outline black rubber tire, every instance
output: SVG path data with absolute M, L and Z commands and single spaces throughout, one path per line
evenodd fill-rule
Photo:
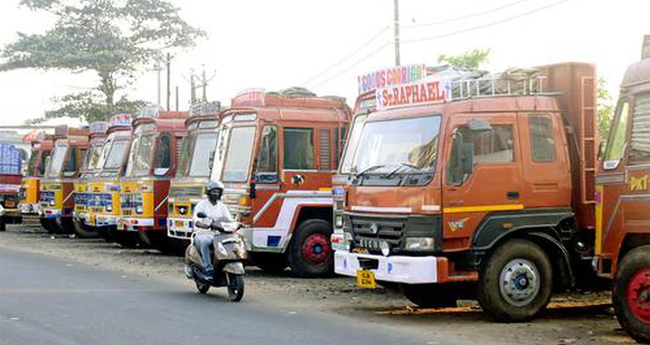
M 5 219 L 0 219 L 0 232 L 2 232 L 6 231 L 6 224 L 4 220 Z
M 128 231 L 116 231 L 114 234 L 114 239 L 116 243 L 125 248 L 133 249 L 140 247 L 140 241 L 137 233 Z
M 522 239 L 513 239 L 502 244 L 488 257 L 480 272 L 477 294 L 478 301 L 483 310 L 497 321 L 502 322 L 524 322 L 533 319 L 544 311 L 550 300 L 553 288 L 553 277 L 552 266 L 547 254 L 537 245 L 530 241 Z M 527 260 L 535 265 L 540 276 L 539 290 L 531 302 L 522 306 L 516 306 L 505 300 L 500 291 L 500 276 L 504 266 L 516 259 L 523 259 Z
M 73 228 L 75 234 L 80 238 L 97 238 L 99 237 L 99 233 L 95 231 L 91 228 L 87 226 L 82 222 L 84 221 L 74 221 L 73 224 L 72 228 Z
M 199 293 L 204 294 L 206 294 L 209 290 L 211 286 L 209 284 L 200 282 L 198 278 L 195 278 L 195 284 L 197 289 Z
M 59 234 L 74 234 L 74 222 L 72 218 L 70 217 L 60 217 L 56 222 Z
M 244 295 L 245 286 L 244 279 L 242 275 L 233 274 L 231 273 L 227 273 L 230 284 L 227 286 L 229 299 L 233 302 L 240 302 Z
M 253 264 L 261 269 L 266 272 L 273 273 L 280 273 L 284 271 L 288 265 L 287 259 L 285 255 L 272 253 L 252 253 L 251 260 Z
M 457 307 L 457 301 L 460 297 L 463 289 L 459 284 L 400 284 L 401 293 L 410 301 L 421 308 L 442 308 Z
M 48 233 L 53 234 L 57 233 L 57 228 L 56 223 L 53 219 L 43 218 L 39 218 L 41 225 Z
M 642 246 L 631 251 L 625 255 L 619 264 L 612 296 L 614 308 L 617 318 L 623 329 L 635 340 L 640 343 L 650 344 L 650 325 L 642 323 L 630 310 L 628 298 L 627 298 L 630 281 L 635 274 L 641 270 L 650 268 L 650 246 Z
M 316 219 L 303 221 L 297 229 L 294 234 L 290 245 L 288 249 L 287 257 L 288 263 L 292 270 L 297 276 L 305 278 L 329 276 L 333 274 L 334 264 L 334 252 L 331 247 L 330 238 L 333 231 L 331 223 L 324 220 Z M 303 246 L 308 238 L 315 234 L 320 234 L 326 237 L 329 253 L 329 257 L 322 263 L 318 265 L 311 264 L 303 258 L 302 251 Z

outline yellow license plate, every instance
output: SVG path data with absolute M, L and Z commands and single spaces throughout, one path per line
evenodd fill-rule
M 358 271 L 357 272 L 357 282 L 359 287 L 364 288 L 369 288 L 371 289 L 376 288 L 375 276 L 374 272 L 365 270 L 360 270 Z
M 8 208 L 14 207 L 15 206 L 15 202 L 13 201 L 5 201 L 5 206 Z
M 174 221 L 174 226 L 177 227 L 183 227 L 185 226 L 185 222 L 181 220 L 178 220 Z

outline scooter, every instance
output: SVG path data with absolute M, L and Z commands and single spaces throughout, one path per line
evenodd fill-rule
M 213 222 L 209 230 L 198 228 L 195 223 L 191 244 L 187 247 L 185 257 L 186 261 L 185 272 L 187 278 L 194 281 L 199 292 L 203 294 L 207 293 L 210 287 L 227 287 L 229 299 L 234 302 L 238 302 L 243 298 L 244 292 L 244 276 L 245 272 L 243 263 L 247 258 L 247 253 L 244 243 L 234 231 L 238 229 L 239 224 L 222 222 L 216 226 Z M 198 233 L 208 231 L 214 235 L 213 245 L 211 249 L 214 269 L 214 275 L 211 281 L 204 279 L 203 270 L 201 263 L 200 255 L 194 243 L 194 236 Z M 206 213 L 200 212 L 196 215 L 203 219 L 207 218 Z

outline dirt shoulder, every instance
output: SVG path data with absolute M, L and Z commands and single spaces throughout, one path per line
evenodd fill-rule
M 348 318 L 352 321 L 361 320 L 383 328 L 393 328 L 435 338 L 454 338 L 460 343 L 529 344 L 618 344 L 633 343 L 620 328 L 613 315 L 607 294 L 568 294 L 555 298 L 550 310 L 541 318 L 529 323 L 511 324 L 492 323 L 480 310 L 474 301 L 461 301 L 461 308 L 437 310 L 417 310 L 398 293 L 387 289 L 363 290 L 357 288 L 354 279 L 339 277 L 323 279 L 301 279 L 292 277 L 289 270 L 280 275 L 270 275 L 252 266 L 247 268 L 245 301 L 269 304 L 289 313 L 304 311 L 339 315 Z M 0 248 L 5 248 L 48 255 L 133 276 L 185 285 L 190 290 L 194 285 L 183 276 L 183 258 L 161 255 L 157 250 L 143 249 L 124 249 L 113 243 L 107 243 L 100 239 L 81 239 L 58 235 L 52 236 L 39 229 L 8 225 L 8 232 L 0 232 Z M 222 294 L 226 292 L 217 290 L 214 294 Z

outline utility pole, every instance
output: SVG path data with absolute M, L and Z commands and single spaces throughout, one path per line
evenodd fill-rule
M 395 48 L 394 46 L 395 54 L 395 64 L 396 66 L 400 66 L 400 51 L 399 28 L 399 0 L 394 0 L 394 42 Z
M 207 83 L 208 85 L 206 78 L 205 68 L 203 68 L 202 76 L 202 80 L 203 98 L 203 102 L 207 102 Z
M 160 63 L 160 61 L 157 61 L 155 66 L 154 69 L 157 73 L 157 103 L 155 104 L 160 105 L 161 103 L 161 75 L 162 67 Z
M 167 71 L 167 97 L 166 108 L 169 112 L 170 108 L 171 88 L 170 78 L 171 72 L 171 56 L 168 52 L 167 55 L 166 63 Z
M 178 111 L 179 111 L 179 88 L 177 85 L 175 88 L 176 103 L 175 106 L 175 110 Z
M 191 94 L 190 98 L 192 99 L 190 101 L 192 106 L 193 105 L 196 103 L 195 84 L 194 77 L 194 72 L 192 69 L 192 73 L 190 76 Z

